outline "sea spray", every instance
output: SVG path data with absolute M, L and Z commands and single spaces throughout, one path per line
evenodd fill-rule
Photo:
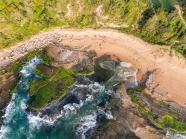
M 88 133 L 86 132 L 92 129 L 96 126 L 97 120 L 96 122 L 97 117 L 97 113 L 95 112 L 91 113 L 93 114 L 87 115 L 83 117 L 78 120 L 78 124 L 77 133 L 76 131 L 77 136 L 81 136 L 82 139 L 86 139 L 86 135 L 84 134 Z
M 34 57 L 31 61 L 28 62 L 26 66 L 24 66 L 20 72 L 23 77 L 27 77 L 31 75 L 31 73 L 32 75 L 34 70 L 41 60 L 42 59 L 38 57 Z
M 12 100 L 11 101 L 7 107 L 5 111 L 4 119 L 4 123 L 1 128 L 0 133 L 0 138 L 4 139 L 11 138 L 21 138 L 21 133 L 25 133 L 22 131 L 22 127 L 23 129 L 25 125 L 21 124 L 16 127 L 15 124 L 16 123 L 21 122 L 23 123 L 27 121 L 25 120 L 27 113 L 26 115 L 25 109 L 27 108 L 26 105 L 26 100 L 28 99 L 28 95 L 27 93 L 29 89 L 29 81 L 31 77 L 30 77 L 33 73 L 34 70 L 41 59 L 37 57 L 34 58 L 34 59 L 28 62 L 26 66 L 24 66 L 20 72 L 21 76 L 22 74 L 22 79 L 19 83 L 18 87 L 15 92 L 12 96 Z M 20 133 L 15 135 L 17 136 L 12 135 L 12 132 L 16 132 Z M 24 119 L 23 121 L 19 120 L 23 118 Z
M 186 136 L 179 134 L 168 131 L 167 130 L 166 137 L 174 139 L 186 139 Z
M 87 135 L 89 135 L 89 131 L 95 131 L 97 124 L 97 119 L 100 117 L 104 117 L 107 119 L 113 119 L 114 117 L 112 114 L 111 106 L 112 101 L 106 99 L 108 96 L 113 98 L 115 95 L 114 88 L 121 83 L 127 81 L 132 78 L 130 83 L 135 82 L 135 71 L 131 70 L 131 65 L 127 63 L 116 64 L 113 66 L 107 61 L 105 65 L 104 61 L 101 66 L 106 69 L 114 70 L 115 75 L 106 82 L 101 84 L 86 77 L 83 77 L 70 89 L 68 94 L 60 100 L 48 105 L 40 112 L 36 114 L 31 112 L 26 112 L 27 107 L 26 102 L 29 98 L 29 81 L 37 77 L 33 72 L 40 60 L 40 58 L 33 58 L 20 72 L 22 78 L 16 91 L 12 97 L 12 101 L 10 103 L 7 107 L 5 116 L 5 120 L 0 132 L 0 138 L 5 139 L 11 139 L 18 138 L 22 139 L 27 138 L 35 139 L 40 138 L 61 138 L 65 139 L 72 138 L 86 138 Z

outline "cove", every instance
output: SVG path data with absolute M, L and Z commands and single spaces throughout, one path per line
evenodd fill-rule
M 26 102 L 29 100 L 29 93 L 30 81 L 36 78 L 40 78 L 34 74 L 34 70 L 41 59 L 36 57 L 29 62 L 24 66 L 20 72 L 22 78 L 15 92 L 12 97 L 11 101 L 7 107 L 4 117 L 4 123 L 0 131 L 0 138 L 5 139 L 13 139 L 17 138 L 22 139 L 28 138 L 33 139 L 47 139 L 45 138 L 60 139 L 76 138 L 82 139 L 89 138 L 94 136 L 96 128 L 98 125 L 98 120 L 104 118 L 109 120 L 114 118 L 111 111 L 111 105 L 114 100 L 120 98 L 115 95 L 115 90 L 119 84 L 125 81 L 129 81 L 132 87 L 138 86 L 135 77 L 137 72 L 130 69 L 131 64 L 122 62 L 118 65 L 114 67 L 108 62 L 104 62 L 100 63 L 100 66 L 106 69 L 113 70 L 115 74 L 107 81 L 104 83 L 99 83 L 84 76 L 80 77 L 77 82 L 69 91 L 68 95 L 61 99 L 49 105 L 43 109 L 43 111 L 36 114 L 27 110 Z

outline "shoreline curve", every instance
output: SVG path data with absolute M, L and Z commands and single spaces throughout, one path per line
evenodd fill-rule
M 0 50 L 0 71 L 4 68 L 14 62 L 18 59 L 31 52 L 48 46 L 57 46 L 59 47 L 68 46 L 74 49 L 78 49 L 83 50 L 85 49 L 90 50 L 95 50 L 99 56 L 105 54 L 114 55 L 123 61 L 132 63 L 137 71 L 137 78 L 138 82 L 142 82 L 144 76 L 148 72 L 156 71 L 152 75 L 153 80 L 150 85 L 149 89 L 145 89 L 146 93 L 150 94 L 155 97 L 164 100 L 168 100 L 176 102 L 182 106 L 186 107 L 186 70 L 186 61 L 183 59 L 176 56 L 169 56 L 169 52 L 165 52 L 170 49 L 170 46 L 161 46 L 149 44 L 145 42 L 139 38 L 123 33 L 121 33 L 115 30 L 105 29 L 98 30 L 88 29 L 62 29 L 58 28 L 50 31 L 41 33 L 24 42 L 20 43 L 15 46 L 11 47 L 7 49 Z

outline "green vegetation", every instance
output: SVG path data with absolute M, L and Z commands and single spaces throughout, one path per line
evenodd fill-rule
M 137 36 L 141 37 L 145 40 L 151 43 L 160 44 L 172 45 L 175 41 L 179 41 L 186 42 L 186 28 L 174 7 L 175 4 L 184 3 L 186 2 L 183 0 L 142 0 L 138 1 L 134 0 L 93 0 L 79 0 L 79 4 L 76 0 L 68 0 L 64 1 L 56 0 L 50 0 L 46 1 L 42 0 L 35 0 L 31 1 L 25 0 L 15 0 L 11 1 L 7 0 L 2 0 L 4 1 L 0 1 L 0 25 L 1 29 L 0 36 L 0 49 L 13 45 L 16 43 L 26 39 L 33 35 L 37 34 L 39 31 L 48 29 L 57 26 L 61 27 L 76 28 L 102 28 L 104 27 L 98 23 L 104 24 L 106 28 L 115 28 L 106 24 L 111 23 L 116 24 L 121 26 L 119 30 L 123 32 L 127 32 Z M 176 50 L 184 55 L 185 54 L 180 45 Z M 98 13 L 95 12 L 99 5 L 103 6 L 100 12 Z M 183 16 L 186 20 L 186 9 L 184 6 L 183 11 Z M 128 25 L 128 28 L 122 26 L 123 24 Z M 101 16 L 107 16 L 108 14 L 108 19 Z
M 35 51 L 27 55 L 26 58 L 24 58 L 20 60 L 16 61 L 18 62 L 13 63 L 10 69 L 5 71 L 8 72 L 13 72 L 16 76 L 20 74 L 19 73 L 23 66 L 25 66 L 27 61 L 29 61 L 35 57 L 36 56 L 42 56 L 43 58 L 40 63 L 47 65 L 51 65 L 50 64 L 51 59 L 50 58 L 46 56 L 46 50 L 41 50 L 39 51 Z
M 16 82 L 13 86 L 9 92 L 10 96 L 11 95 L 16 91 L 17 86 L 19 82 Z M 10 97 L 10 99 L 11 99 L 11 98 Z
M 159 118 L 159 123 L 160 123 L 162 127 L 169 128 L 171 128 L 177 131 L 182 132 L 186 132 L 186 123 L 183 123 L 179 121 L 179 120 L 174 117 L 170 115 L 166 115 L 166 116 L 161 118 L 160 120 Z
M 183 57 L 186 58 L 186 45 L 180 45 L 176 47 L 175 46 L 175 51 L 181 54 L 182 54 Z
M 76 79 L 76 75 L 72 72 L 69 70 L 62 68 L 60 68 L 55 70 L 51 76 L 50 74 L 50 78 L 38 79 L 35 80 L 31 82 L 30 90 L 31 92 L 30 96 L 30 100 L 28 103 L 31 108 L 35 109 L 39 109 L 46 105 L 47 104 L 55 100 L 59 99 L 63 96 L 68 92 L 70 87 L 75 83 Z
M 21 61 L 14 63 L 12 66 L 10 71 L 14 71 L 12 72 L 16 75 L 18 75 L 23 66 L 26 65 L 26 62 L 22 62 Z
M 110 122 L 111 121 L 105 118 L 101 118 L 100 120 L 99 127 L 103 128 L 107 128 L 109 126 Z
M 158 118 L 156 114 L 151 111 L 146 105 L 144 102 L 140 101 L 137 95 L 142 92 L 145 88 L 145 87 L 146 86 L 143 85 L 139 86 L 133 89 L 128 89 L 127 92 L 131 99 L 131 101 L 138 105 L 139 107 L 140 112 L 153 118 L 153 119 L 157 119 Z
M 98 58 L 97 61 L 95 63 L 94 70 L 94 74 L 96 78 L 96 80 L 100 82 L 104 82 L 110 79 L 115 73 L 115 71 L 103 68 L 100 66 L 100 63 L 104 61 L 104 62 L 116 67 L 117 64 L 118 66 L 118 62 L 113 61 L 109 60 L 107 61 L 106 59 L 105 61 L 101 59 L 99 60 Z
M 156 127 L 161 127 L 162 129 L 166 128 L 170 128 L 168 129 L 171 130 L 182 133 L 185 133 L 186 129 L 186 123 L 182 122 L 181 122 L 174 116 L 169 113 L 165 114 L 163 117 L 159 117 L 158 114 L 154 113 L 152 110 L 146 103 L 139 99 L 140 94 L 141 94 L 145 87 L 146 86 L 139 86 L 133 89 L 128 89 L 127 92 L 130 97 L 132 101 L 133 102 L 139 106 L 139 109 L 142 114 L 146 115 L 149 119 L 154 125 Z M 164 102 L 158 102 L 158 101 L 156 102 L 161 104 L 159 105 L 167 105 L 162 103 Z
M 41 50 L 37 51 L 35 51 L 31 53 L 26 56 L 26 61 L 29 61 L 33 59 L 34 57 L 43 55 L 43 51 Z

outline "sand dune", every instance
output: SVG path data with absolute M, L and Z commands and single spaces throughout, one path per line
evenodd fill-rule
M 169 51 L 165 52 L 165 49 L 169 49 L 169 46 L 159 46 L 151 45 L 147 43 L 136 37 L 122 33 L 112 30 L 93 30 L 89 29 L 83 30 L 72 30 L 56 29 L 51 31 L 40 34 L 27 41 L 5 50 L 5 49 L 0 51 L 0 69 L 31 51 L 47 46 L 52 46 L 60 43 L 59 47 L 67 45 L 73 48 L 84 50 L 82 49 L 95 50 L 99 55 L 107 54 L 114 55 L 120 58 L 122 61 L 131 62 L 138 71 L 137 76 L 138 81 L 141 82 L 145 76 L 148 71 L 154 71 L 152 76 L 153 82 L 150 84 L 149 89 L 146 89 L 146 92 L 158 98 L 165 100 L 172 100 L 176 102 L 185 107 L 186 107 L 186 63 L 184 59 L 179 58 L 176 56 L 169 56 Z

